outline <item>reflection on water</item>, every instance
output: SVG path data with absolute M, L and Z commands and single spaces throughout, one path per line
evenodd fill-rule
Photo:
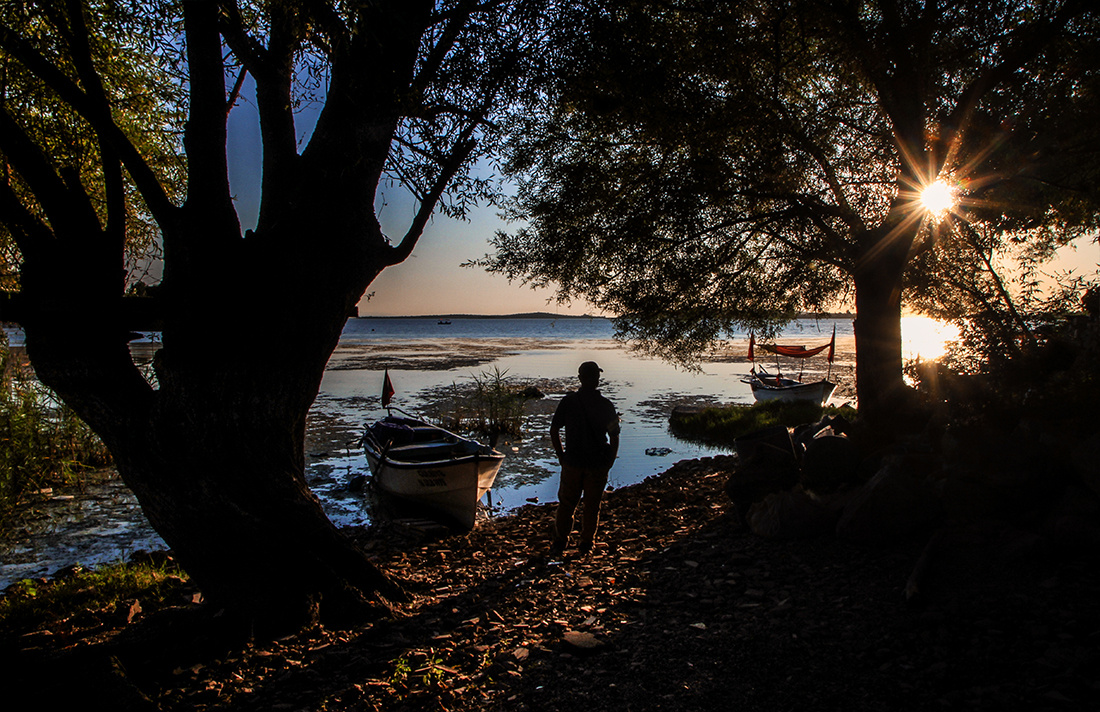
M 163 549 L 164 543 L 147 522 L 132 492 L 118 479 L 88 485 L 83 493 L 76 496 L 45 496 L 17 514 L 10 523 L 10 528 L 0 544 L 0 589 L 21 578 L 41 576 L 77 562 L 87 565 L 107 563 L 123 560 L 135 551 Z
M 358 439 L 364 425 L 384 415 L 379 399 L 383 369 L 388 368 L 397 393 L 393 403 L 411 412 L 430 412 L 452 385 L 470 384 L 474 375 L 497 367 L 517 382 L 534 383 L 548 396 L 544 401 L 531 403 L 522 439 L 497 443 L 507 457 L 492 494 L 493 509 L 504 513 L 532 501 L 555 502 L 558 466 L 548 439 L 549 422 L 556 402 L 576 385 L 576 368 L 582 361 L 597 361 L 604 370 L 601 391 L 614 402 L 622 417 L 621 451 L 608 479 L 611 487 L 627 486 L 668 468 L 676 461 L 716 454 L 715 448 L 675 440 L 668 431 L 668 416 L 677 404 L 711 405 L 752 402 L 751 391 L 739 380 L 750 368 L 743 358 L 746 343 L 734 342 L 727 352 L 693 372 L 638 355 L 600 333 L 588 333 L 606 327 L 584 321 L 581 337 L 562 333 L 561 321 L 549 338 L 499 336 L 494 340 L 463 338 L 452 331 L 447 338 L 364 337 L 367 319 L 350 322 L 358 331 L 342 342 L 326 373 L 309 421 L 306 478 L 332 520 L 340 526 L 369 524 L 371 514 L 370 496 L 347 489 L 352 478 L 369 472 L 362 450 L 348 446 Z M 0 545 L 0 589 L 19 578 L 45 575 L 76 562 L 88 565 L 118 561 L 137 550 L 163 548 L 128 489 L 117 480 L 88 487 L 87 493 L 70 500 L 45 500 L 28 511 Z M 808 339 L 829 338 L 832 322 L 801 324 L 794 334 Z M 669 452 L 661 457 L 645 454 L 655 448 Z M 413 354 L 402 363 L 394 360 L 394 354 Z M 838 321 L 846 330 L 837 332 L 850 334 L 850 321 Z M 837 363 L 833 369 L 851 369 L 850 363 Z
M 960 329 L 955 325 L 924 316 L 906 316 L 901 318 L 901 328 L 903 351 L 903 357 L 907 360 L 919 359 L 926 361 L 938 359 L 945 354 L 950 343 L 960 338 Z

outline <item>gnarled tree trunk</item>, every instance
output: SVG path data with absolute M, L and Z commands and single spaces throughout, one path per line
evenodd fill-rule
M 192 281 L 179 287 L 169 282 L 157 299 L 164 302 L 163 345 L 154 358 L 156 386 L 148 384 L 130 357 L 119 297 L 97 299 L 77 316 L 67 306 L 24 318 L 28 352 L 38 375 L 101 435 L 113 454 L 123 481 L 133 490 L 149 520 L 212 605 L 256 630 L 289 628 L 309 622 L 319 613 L 332 618 L 356 616 L 403 594 L 327 518 L 305 482 L 304 439 L 307 415 L 348 313 L 380 267 L 372 262 L 363 241 L 347 240 L 348 249 L 314 261 L 285 248 L 273 234 L 268 245 L 250 246 L 241 240 L 242 249 L 213 264 L 218 271 L 240 276 L 230 284 Z M 53 265 L 53 277 L 68 273 L 71 296 L 109 293 L 73 259 Z M 305 230 L 304 219 L 287 229 Z

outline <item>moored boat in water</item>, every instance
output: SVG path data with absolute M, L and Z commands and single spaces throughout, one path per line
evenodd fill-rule
M 789 401 L 807 401 L 823 404 L 829 399 L 837 385 L 824 378 L 818 381 L 803 383 L 796 380 L 780 376 L 774 376 L 763 370 L 755 371 L 741 380 L 749 385 L 757 402 L 765 402 L 774 400 Z
M 391 413 L 367 428 L 361 441 L 377 488 L 383 492 L 425 506 L 458 526 L 469 529 L 473 527 L 479 501 L 492 487 L 505 455 L 490 447 L 410 416 L 396 416 Z
M 743 383 L 749 384 L 756 402 L 764 402 L 776 400 L 789 402 L 800 401 L 814 402 L 821 405 L 828 401 L 837 385 L 830 381 L 831 369 L 835 354 L 836 326 L 829 344 L 809 349 L 800 345 L 760 345 L 763 350 L 776 355 L 777 359 L 777 372 L 774 376 L 762 368 L 758 370 L 755 363 L 755 336 L 750 334 L 748 360 L 753 363 L 750 374 L 741 379 Z M 805 383 L 801 381 L 801 368 L 798 380 L 783 376 L 778 370 L 778 356 L 782 355 L 798 359 L 805 359 L 824 352 L 828 348 L 829 374 L 824 379 Z

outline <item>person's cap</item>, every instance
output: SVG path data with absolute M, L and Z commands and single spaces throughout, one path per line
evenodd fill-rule
M 588 374 L 597 374 L 603 371 L 596 362 L 589 361 L 581 364 L 578 370 L 578 374 L 582 376 Z

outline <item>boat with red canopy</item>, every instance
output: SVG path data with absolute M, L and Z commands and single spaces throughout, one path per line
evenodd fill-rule
M 832 338 L 828 344 L 812 348 L 799 345 L 761 344 L 760 349 L 776 355 L 776 374 L 771 374 L 763 368 L 757 368 L 755 356 L 756 343 L 754 335 L 750 335 L 748 359 L 753 365 L 749 375 L 745 376 L 742 381 L 750 386 L 756 402 L 764 402 L 773 400 L 790 401 L 807 401 L 823 404 L 829 399 L 836 387 L 835 383 L 831 382 L 831 368 L 835 355 L 835 341 L 836 331 L 834 326 Z M 827 351 L 829 371 L 825 379 L 811 382 L 802 382 L 804 360 Z M 779 356 L 799 359 L 800 367 L 797 380 L 782 375 L 779 363 Z

